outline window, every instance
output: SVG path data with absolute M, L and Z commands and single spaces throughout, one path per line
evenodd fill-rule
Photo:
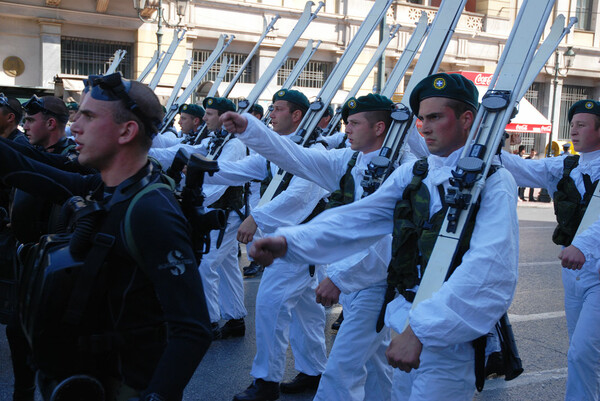
M 203 81 L 214 81 L 216 78 L 220 69 L 221 63 L 226 56 L 231 61 L 230 65 L 222 82 L 231 82 L 247 58 L 247 54 L 231 53 L 224 53 L 213 65 L 205 77 Z M 191 67 L 192 73 L 192 77 L 197 73 L 209 57 L 212 52 L 211 50 L 193 50 L 193 62 Z M 248 65 L 240 77 L 237 83 L 255 83 L 256 81 L 254 76 L 253 59 Z
M 79 75 L 104 74 L 112 62 L 115 51 L 121 49 L 127 51 L 125 57 L 118 66 L 117 71 L 121 72 L 125 78 L 132 79 L 132 72 L 133 47 L 131 43 L 69 37 L 61 37 L 61 73 Z
M 576 9 L 576 17 L 578 18 L 578 22 L 576 23 L 575 27 L 579 29 L 590 31 L 592 30 L 591 26 L 592 20 L 592 10 L 593 0 L 577 0 Z
M 309 61 L 300 75 L 295 84 L 297 87 L 316 88 L 321 88 L 324 84 L 332 69 L 332 64 L 330 63 L 314 61 Z M 288 59 L 282 67 L 278 70 L 277 77 L 277 85 L 282 86 L 297 63 L 298 59 Z
M 593 98 L 593 88 L 580 86 L 564 85 L 560 102 L 560 123 L 558 129 L 559 129 L 558 140 L 570 140 L 569 130 L 570 130 L 568 119 L 568 113 L 569 109 L 574 102 L 585 99 Z

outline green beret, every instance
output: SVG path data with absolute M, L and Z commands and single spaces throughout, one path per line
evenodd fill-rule
M 307 97 L 302 93 L 296 90 L 281 89 L 274 94 L 272 101 L 274 102 L 278 100 L 284 100 L 295 104 L 301 108 L 305 111 L 310 107 L 310 103 Z
M 220 97 L 206 97 L 203 102 L 203 106 L 207 109 L 213 109 L 217 110 L 221 112 L 232 111 L 236 112 L 236 107 L 234 103 L 230 100 L 226 98 Z
M 384 96 L 376 94 L 370 94 L 357 98 L 351 97 L 344 105 L 342 109 L 342 118 L 346 124 L 349 116 L 358 113 L 370 111 L 392 111 L 394 108 L 394 103 L 388 98 Z
M 250 111 L 253 113 L 257 113 L 261 115 L 264 115 L 264 108 L 259 104 L 254 104 L 251 109 Z
M 185 104 L 180 107 L 180 113 L 185 113 L 197 117 L 201 119 L 205 116 L 205 111 L 203 107 L 195 104 Z
M 78 103 L 76 102 L 68 102 L 67 101 L 66 106 L 69 111 L 73 110 L 74 111 L 78 111 L 79 107 Z
M 476 109 L 478 108 L 478 91 L 474 83 L 465 77 L 459 74 L 453 74 L 439 73 L 427 77 L 419 82 L 410 95 L 410 107 L 415 115 L 419 115 L 419 107 L 422 100 L 433 97 L 441 97 L 448 98 L 460 101 L 472 106 Z
M 333 111 L 333 107 L 330 105 L 329 105 L 326 110 L 326 113 L 325 111 L 324 117 L 329 116 L 331 116 L 332 117 L 334 113 Z
M 590 99 L 584 99 L 586 100 L 581 100 L 574 103 L 570 108 L 568 112 L 568 121 L 570 122 L 575 114 L 583 113 L 592 114 L 600 117 L 600 102 Z

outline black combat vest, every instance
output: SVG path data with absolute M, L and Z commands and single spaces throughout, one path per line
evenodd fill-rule
M 552 237 L 554 243 L 565 246 L 569 246 L 573 239 L 597 185 L 598 181 L 592 183 L 591 178 L 586 174 L 582 175 L 585 187 L 585 193 L 582 197 L 570 175 L 571 171 L 578 165 L 579 155 L 574 155 L 565 157 L 563 163 L 563 175 L 557 185 L 557 190 L 553 195 L 555 213 L 558 225 L 555 230 Z

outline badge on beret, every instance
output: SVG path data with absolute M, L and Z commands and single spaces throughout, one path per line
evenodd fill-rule
M 188 105 L 186 105 L 188 104 L 184 105 L 182 109 L 184 110 L 184 111 L 188 109 Z
M 213 103 L 213 99 L 212 98 L 208 100 L 207 103 L 208 105 L 212 105 Z
M 587 109 L 592 109 L 594 106 L 595 105 L 591 102 L 586 102 L 584 106 Z
M 446 86 L 446 82 L 444 78 L 438 78 L 436 79 L 435 79 L 433 84 L 434 88 L 440 90 L 445 88 Z
M 278 92 L 277 95 L 277 96 L 282 97 L 284 96 L 286 92 L 283 90 L 282 90 Z
M 357 107 L 357 103 L 354 99 L 350 99 L 352 100 L 349 100 L 347 104 L 350 109 L 355 109 Z

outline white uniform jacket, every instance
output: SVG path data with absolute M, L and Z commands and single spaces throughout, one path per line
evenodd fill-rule
M 546 188 L 552 196 L 556 190 L 558 182 L 562 177 L 564 166 L 564 157 L 554 157 L 535 160 L 523 159 L 517 155 L 513 155 L 503 151 L 502 156 L 502 163 L 513 175 L 518 187 Z M 594 223 L 573 239 L 572 244 L 580 250 L 587 259 L 583 269 L 588 270 L 592 277 L 597 280 L 597 273 L 600 266 L 600 248 L 597 243 L 600 236 L 600 214 Z M 578 166 L 571 171 L 570 175 L 581 195 L 585 194 L 585 187 L 583 181 L 583 174 L 588 174 L 593 182 L 600 180 L 600 151 L 581 153 Z
M 507 310 L 512 300 L 517 281 L 518 251 L 518 222 L 516 212 L 516 187 L 511 175 L 504 169 L 500 169 L 487 180 L 481 195 L 481 203 L 470 245 L 461 263 L 450 278 L 432 298 L 421 303 L 410 313 L 410 323 L 413 330 L 425 347 L 444 347 L 469 341 L 486 334 Z M 383 236 L 391 233 L 393 228 L 393 214 L 396 203 L 413 177 L 413 162 L 399 166 L 375 193 L 357 202 L 325 212 L 306 225 L 281 228 L 274 235 L 283 235 L 287 238 L 288 250 L 283 259 L 295 263 L 329 263 L 340 259 L 360 249 L 365 249 Z M 430 214 L 436 213 L 442 206 L 436 186 L 440 184 L 447 188 L 449 179 L 463 149 L 459 149 L 446 158 L 430 155 L 428 159 L 430 172 L 423 182 L 428 188 L 431 195 Z M 391 325 L 398 330 L 403 327 L 406 317 L 394 317 Z

